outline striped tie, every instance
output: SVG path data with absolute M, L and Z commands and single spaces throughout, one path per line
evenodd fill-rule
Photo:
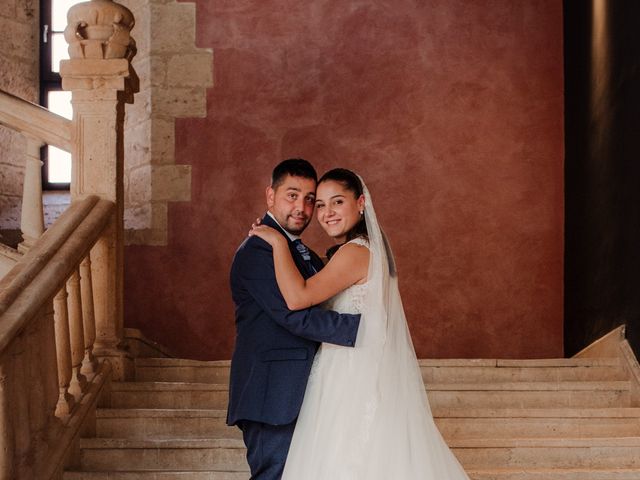
M 310 252 L 307 246 L 303 244 L 301 240 L 297 239 L 292 242 L 303 259 L 308 268 L 310 273 L 314 274 L 318 272 L 314 267 L 311 261 L 311 257 Z

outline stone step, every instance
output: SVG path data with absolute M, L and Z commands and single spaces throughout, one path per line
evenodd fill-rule
M 528 360 L 464 359 L 452 359 L 430 360 L 419 360 L 425 383 L 495 382 L 574 381 L 607 381 L 624 380 L 628 378 L 618 359 L 550 359 Z M 147 381 L 214 383 L 228 383 L 230 361 L 203 361 L 163 358 L 138 358 L 136 362 L 136 381 Z
M 248 472 L 201 471 L 167 471 L 161 472 L 153 471 L 135 471 L 111 472 L 66 471 L 63 476 L 63 480 L 249 480 L 249 476 Z
M 630 385 L 629 381 L 593 382 L 509 382 L 485 383 L 429 384 L 427 388 L 430 405 L 434 408 L 448 407 L 453 408 L 518 408 L 569 407 L 625 407 L 630 406 Z
M 467 472 L 472 480 L 640 480 L 640 469 L 609 469 L 605 470 L 585 469 L 536 469 L 532 470 L 514 469 L 499 469 L 495 470 L 472 470 Z M 164 472 L 150 471 L 120 472 L 93 472 L 72 471 L 64 473 L 63 480 L 249 480 L 249 475 L 245 472 L 204 471 L 200 472 L 188 471 L 173 472 L 169 471 Z
M 432 408 L 524 408 L 547 407 L 630 407 L 630 384 L 626 381 L 614 381 L 612 382 L 508 382 L 468 384 L 428 384 L 428 396 Z M 157 408 L 226 409 L 228 392 L 226 385 L 201 383 L 159 382 L 114 382 L 111 386 L 110 393 L 103 396 L 100 406 L 115 408 Z
M 447 439 L 515 438 L 528 437 L 536 437 L 549 438 L 578 437 L 583 438 L 609 436 L 614 437 L 621 437 L 640 436 L 640 421 L 637 417 L 631 421 L 625 418 L 563 418 L 550 417 L 546 418 L 435 418 L 436 423 L 443 437 Z
M 537 469 L 640 469 L 640 437 L 623 437 L 621 438 L 525 438 L 503 439 L 453 439 L 448 442 L 457 457 L 466 469 L 471 470 L 505 468 L 525 470 L 533 466 Z
M 472 480 L 640 480 L 640 468 L 626 469 L 579 469 L 506 469 L 484 470 L 471 470 L 467 472 Z
M 469 470 L 514 469 L 525 470 L 533 465 L 537 469 L 640 469 L 640 437 L 621 438 L 562 438 L 477 439 L 453 440 L 448 443 L 464 467 Z M 97 439 L 82 439 L 80 445 L 80 468 L 87 471 L 125 471 L 129 472 L 154 470 L 181 471 L 198 471 L 219 470 L 230 472 L 243 472 L 247 470 L 242 440 L 214 440 L 210 439 L 172 440 Z
M 640 436 L 640 408 L 604 409 L 436 409 L 433 413 L 436 422 L 444 438 L 492 438 L 541 437 L 603 437 Z M 108 438 L 241 438 L 238 428 L 225 426 L 226 411 L 217 409 L 98 409 L 96 413 L 96 437 Z
M 226 426 L 226 411 L 217 409 L 97 409 L 96 414 L 96 437 L 109 438 L 236 438 L 242 438 L 239 428 Z
M 196 439 L 182 440 L 170 439 L 166 440 L 146 439 L 116 439 L 88 438 L 80 440 L 80 469 L 84 471 L 93 471 L 114 472 L 123 471 L 132 472 L 153 470 L 160 471 L 206 471 L 211 470 L 229 472 L 247 472 L 246 453 L 242 439 Z
M 168 358 L 137 358 L 135 361 L 135 381 L 185 382 L 227 384 L 229 380 L 230 361 L 201 361 L 184 359 Z

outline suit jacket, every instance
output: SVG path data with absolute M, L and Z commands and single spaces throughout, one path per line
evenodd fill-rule
M 349 347 L 354 345 L 361 315 L 341 314 L 316 307 L 295 311 L 289 310 L 278 288 L 275 276 L 272 247 L 259 237 L 253 236 L 245 239 L 236 252 L 230 274 L 232 296 L 235 304 L 236 332 L 236 342 L 231 365 L 227 425 L 233 425 L 242 419 L 276 425 L 288 424 L 294 421 L 299 413 L 312 363 L 320 341 Z M 296 264 L 302 275 L 307 278 L 313 275 L 290 240 L 289 245 Z M 286 235 L 268 214 L 261 221 Z M 312 262 L 317 270 L 322 269 L 322 261 L 312 252 Z

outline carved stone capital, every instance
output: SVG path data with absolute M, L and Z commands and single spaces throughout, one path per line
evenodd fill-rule
M 73 5 L 68 12 L 67 18 L 68 24 L 64 32 L 64 36 L 69 45 L 68 49 L 70 58 L 95 59 L 108 59 L 123 58 L 131 61 L 136 52 L 135 40 L 129 34 L 135 23 L 134 17 L 130 10 L 112 0 L 93 0 Z

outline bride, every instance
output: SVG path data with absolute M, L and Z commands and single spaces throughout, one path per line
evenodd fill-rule
M 295 310 L 325 302 L 328 308 L 344 313 L 362 313 L 355 349 L 322 344 L 315 358 L 283 474 L 283 480 L 468 480 L 467 475 L 444 441 L 433 420 L 401 303 L 394 260 L 388 242 L 378 223 L 369 192 L 359 176 L 346 169 L 329 170 L 319 181 L 316 196 L 317 218 L 325 232 L 337 242 L 337 249 L 324 269 L 305 281 L 296 268 L 284 236 L 267 226 L 253 225 L 250 235 L 259 236 L 272 245 L 277 282 L 289 308 Z

